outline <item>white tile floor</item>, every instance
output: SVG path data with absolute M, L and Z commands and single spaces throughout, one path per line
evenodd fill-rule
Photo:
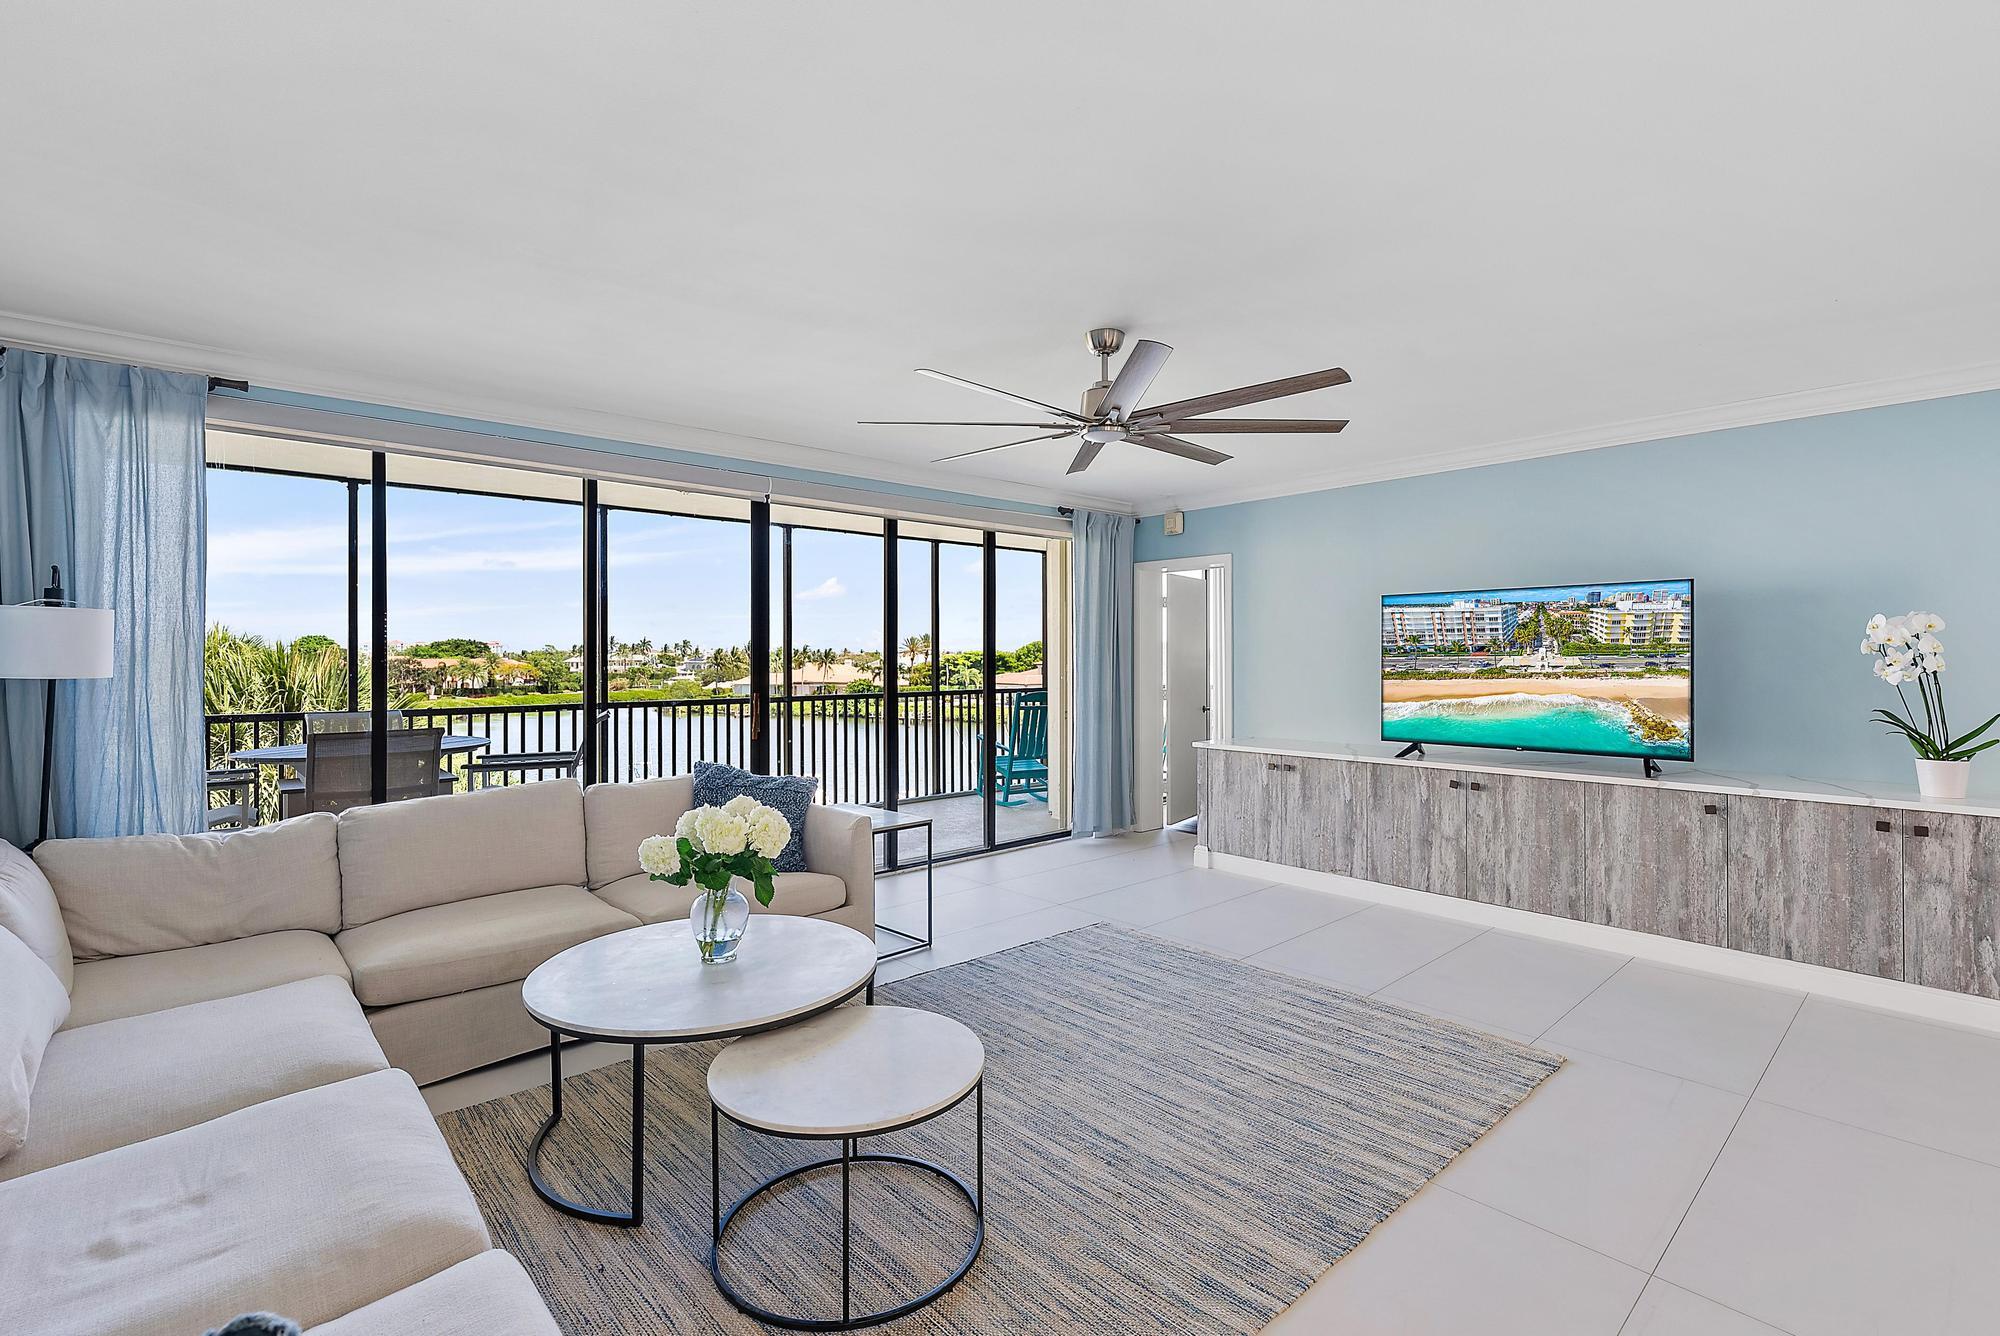
M 1191 868 L 1192 837 L 1159 834 L 1044 845 L 948 866 L 937 873 L 938 944 L 884 966 L 884 982 L 1106 919 L 1475 1025 L 1565 1054 L 1569 1064 L 1329 1273 L 1269 1329 L 1280 1336 L 1522 1332 L 1540 1336 L 1816 1336 L 1820 1333 L 1992 1333 L 2000 1322 L 2000 1038 L 1334 895 Z M 433 1108 L 453 1107 L 544 1081 L 543 1062 L 533 1057 L 431 1087 Z M 921 873 L 881 883 L 882 920 L 906 927 L 922 919 Z M 568 1061 L 571 1070 L 623 1056 L 609 1049 Z

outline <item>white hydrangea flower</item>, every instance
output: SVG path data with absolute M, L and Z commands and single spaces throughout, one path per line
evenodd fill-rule
M 696 822 L 700 809 L 691 808 L 681 815 L 675 828 L 674 835 L 675 840 L 684 838 L 692 840 L 695 836 Z
M 638 853 L 640 867 L 650 875 L 663 876 L 677 871 L 679 866 L 679 856 L 674 836 L 653 835 L 640 842 Z
M 750 844 L 759 854 L 768 859 L 775 859 L 788 843 L 791 836 L 791 825 L 783 814 L 769 807 L 761 807 L 751 821 L 749 831 Z
M 761 805 L 753 798 L 746 794 L 740 794 L 731 798 L 723 805 L 722 810 L 747 821 L 753 817 L 755 812 Z
M 741 816 L 721 808 L 704 808 L 704 812 L 697 822 L 698 842 L 705 852 L 727 856 L 742 852 L 748 844 L 748 826 Z

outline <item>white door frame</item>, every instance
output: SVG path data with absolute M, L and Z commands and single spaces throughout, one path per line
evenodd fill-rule
M 1210 595 L 1210 640 L 1215 667 L 1214 693 L 1217 700 L 1209 734 L 1213 741 L 1233 739 L 1233 671 L 1232 558 L 1229 552 L 1134 563 L 1134 643 L 1133 666 L 1134 755 L 1133 760 L 1135 830 L 1153 830 L 1161 826 L 1161 805 L 1158 800 L 1160 688 L 1163 683 L 1161 577 L 1170 571 L 1206 571 Z

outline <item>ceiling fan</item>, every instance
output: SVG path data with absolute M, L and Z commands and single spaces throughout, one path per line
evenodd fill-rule
M 1347 383 L 1351 378 L 1344 369 L 1333 368 L 1147 408 L 1138 405 L 1173 349 L 1149 338 L 1136 341 L 1114 380 L 1109 374 L 1109 360 L 1123 345 L 1124 331 L 1110 327 L 1089 330 L 1089 348 L 1100 359 L 1099 381 L 1084 391 L 1079 413 L 928 368 L 918 368 L 918 373 L 1043 411 L 1056 420 L 1039 422 L 962 422 L 864 421 L 861 425 L 1043 427 L 1044 434 L 948 455 L 933 462 L 942 463 L 1045 440 L 1077 436 L 1082 442 L 1066 472 L 1072 475 L 1086 471 L 1106 444 L 1121 441 L 1210 465 L 1222 464 L 1232 456 L 1180 438 L 1187 434 L 1232 433 L 1337 433 L 1347 425 L 1347 420 L 1204 418 L 1204 414 Z

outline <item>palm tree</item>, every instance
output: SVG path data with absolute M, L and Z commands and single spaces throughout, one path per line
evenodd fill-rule
M 913 635 L 904 639 L 901 648 L 902 657 L 908 660 L 911 666 L 915 665 L 919 659 L 925 656 L 927 648 L 925 642 L 929 637 Z

